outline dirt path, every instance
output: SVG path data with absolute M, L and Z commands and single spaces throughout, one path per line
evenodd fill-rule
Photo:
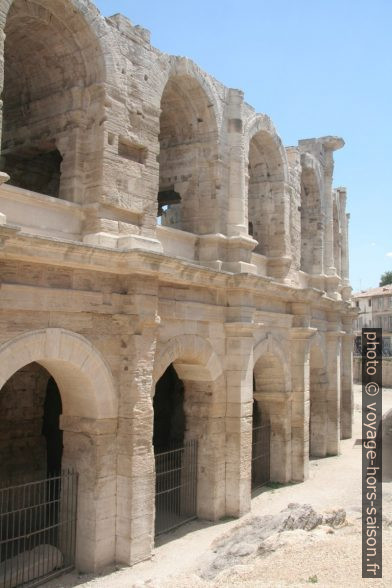
M 290 485 L 272 490 L 263 489 L 252 501 L 252 512 L 243 519 L 212 524 L 198 521 L 193 522 L 165 536 L 157 545 L 153 559 L 130 568 L 108 569 L 100 577 L 82 576 L 70 574 L 50 583 L 48 587 L 82 586 L 91 588 L 168 587 L 255 586 L 307 586 L 313 583 L 323 586 L 347 585 L 352 586 L 375 584 L 382 586 L 392 586 L 392 525 L 384 530 L 383 553 L 384 579 L 380 580 L 361 581 L 361 546 L 360 523 L 361 495 L 361 447 L 354 442 L 361 437 L 361 388 L 355 386 L 355 416 L 353 439 L 342 441 L 340 456 L 310 461 L 310 478 L 301 484 Z M 339 530 L 321 527 L 311 532 L 303 531 L 290 531 L 286 543 L 262 557 L 255 557 L 243 565 L 228 568 L 210 581 L 202 580 L 199 574 L 212 552 L 210 545 L 256 515 L 277 514 L 292 502 L 311 505 L 318 512 L 341 507 L 346 510 L 348 524 Z M 392 519 L 392 483 L 383 484 L 383 513 Z M 385 390 L 383 396 L 383 413 L 392 408 L 392 390 Z

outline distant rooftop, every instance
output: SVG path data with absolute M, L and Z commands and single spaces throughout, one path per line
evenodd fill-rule
M 352 297 L 355 298 L 363 297 L 376 296 L 380 296 L 386 294 L 392 294 L 392 284 L 388 285 L 386 285 L 381 287 L 373 288 L 355 293 L 353 293 Z

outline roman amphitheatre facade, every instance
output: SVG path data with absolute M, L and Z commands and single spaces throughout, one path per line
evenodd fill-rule
M 267 114 L 258 114 L 244 100 L 243 91 L 225 87 L 189 59 L 165 55 L 151 45 L 149 32 L 118 15 L 105 19 L 88 0 L 0 0 L 2 111 L 0 210 L 1 275 L 0 286 L 0 479 L 4 487 L 20 477 L 37 481 L 63 469 L 77 472 L 76 567 L 90 572 L 114 561 L 129 565 L 151 556 L 156 533 L 194 517 L 216 521 L 225 516 L 240 517 L 250 510 L 252 489 L 264 481 L 285 482 L 306 480 L 310 456 L 338 455 L 340 438 L 351 438 L 352 400 L 352 318 L 348 272 L 348 220 L 345 188 L 333 188 L 333 153 L 345 143 L 334 136 L 299 141 L 297 146 L 285 148 Z

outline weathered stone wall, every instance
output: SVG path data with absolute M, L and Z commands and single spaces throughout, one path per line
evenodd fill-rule
M 105 20 L 88 0 L 4 0 L 0 5 L 1 41 L 7 32 L 5 53 L 0 51 L 0 67 L 5 61 L 2 166 L 15 185 L 0 185 L 0 387 L 23 367 L 37 361 L 56 380 L 63 401 L 64 466 L 79 470 L 77 568 L 92 571 L 113 561 L 130 564 L 150 557 L 154 545 L 155 483 L 153 398 L 157 381 L 171 364 L 184 384 L 185 438 L 199 440 L 197 515 L 211 520 L 244 514 L 250 510 L 253 403 L 255 399 L 271 426 L 272 479 L 283 482 L 304 480 L 308 476 L 309 454 L 338 455 L 340 438 L 351 436 L 352 392 L 350 343 L 352 315 L 348 277 L 346 197 L 344 189 L 332 190 L 333 152 L 344 144 L 334 136 L 300 141 L 298 146 L 285 149 L 271 120 L 245 103 L 242 91 L 225 87 L 188 59 L 166 55 L 151 46 L 149 33 L 118 14 Z M 15 155 L 27 165 L 23 181 L 10 163 Z M 60 157 L 60 175 L 49 166 L 58 150 Z M 157 222 L 158 204 L 170 207 Z M 27 66 L 32 73 L 25 84 Z

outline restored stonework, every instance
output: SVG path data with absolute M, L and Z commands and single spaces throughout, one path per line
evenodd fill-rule
M 56 382 L 62 398 L 63 467 L 73 467 L 80 473 L 77 533 L 77 567 L 82 571 L 93 571 L 112 561 L 131 564 L 150 557 L 154 545 L 155 473 L 153 438 L 155 385 L 171 365 L 184 386 L 185 439 L 198 439 L 197 516 L 211 520 L 245 514 L 250 510 L 253 403 L 271 427 L 271 479 L 278 482 L 301 481 L 308 476 L 309 456 L 338 455 L 340 439 L 351 437 L 352 403 L 352 325 L 351 290 L 348 278 L 348 220 L 345 188 L 333 189 L 333 152 L 345 144 L 337 137 L 303 140 L 295 147 L 284 147 L 268 115 L 256 113 L 244 100 L 242 91 L 225 87 L 187 58 L 165 55 L 150 45 L 149 33 L 120 15 L 104 19 L 88 0 L 0 0 L 2 124 L 0 191 L 0 457 L 12 469 L 10 438 L 4 432 L 11 418 L 17 428 L 23 415 L 31 422 L 33 436 L 37 436 L 43 393 L 25 366 L 42 367 Z M 37 440 L 34 463 L 42 463 L 44 451 Z M 7 404 L 11 387 L 15 392 L 12 406 Z

